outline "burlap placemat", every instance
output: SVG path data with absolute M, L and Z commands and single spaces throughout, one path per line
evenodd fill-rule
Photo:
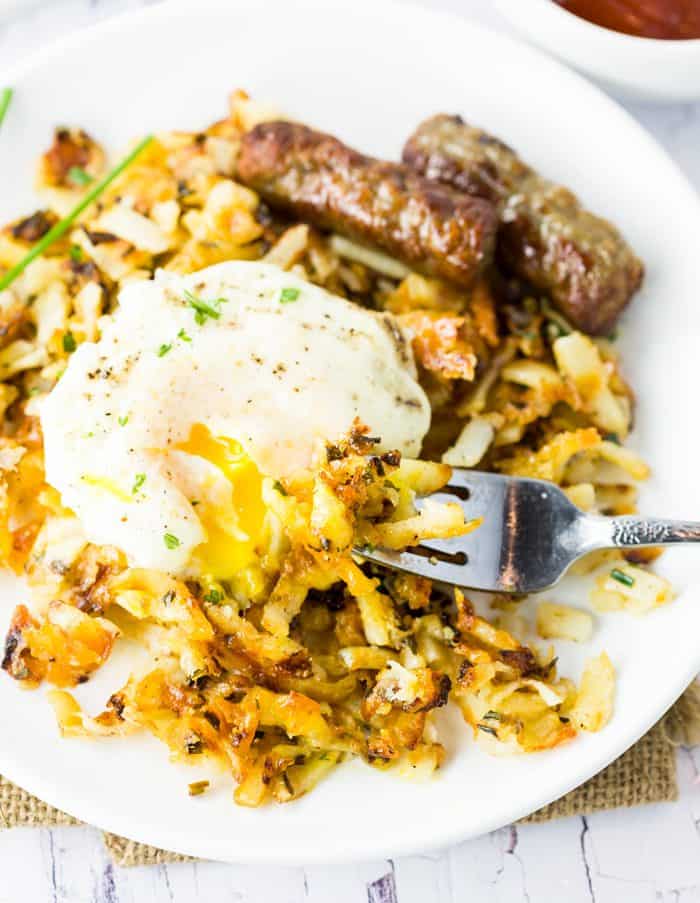
M 588 782 L 556 801 L 527 817 L 523 822 L 542 822 L 565 816 L 588 814 L 598 811 L 677 799 L 675 747 L 680 744 L 700 744 L 700 683 L 694 682 L 669 713 L 634 746 Z M 0 776 L 0 827 L 45 827 L 80 824 L 76 819 L 48 805 Z M 105 832 L 103 836 L 106 846 L 117 865 L 124 866 L 159 864 L 187 860 L 185 856 L 155 848 Z

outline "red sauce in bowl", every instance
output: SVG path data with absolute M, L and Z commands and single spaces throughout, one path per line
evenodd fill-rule
M 695 39 L 700 37 L 700 0 L 554 0 L 561 6 L 568 11 L 593 23 L 612 30 L 640 37 L 673 40 Z

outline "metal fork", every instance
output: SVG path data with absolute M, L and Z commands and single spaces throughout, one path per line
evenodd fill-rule
M 557 583 L 576 560 L 594 550 L 700 542 L 700 523 L 630 516 L 606 517 L 584 513 L 572 503 L 561 489 L 546 481 L 509 477 L 454 467 L 449 485 L 430 497 L 438 501 L 457 501 L 463 508 L 467 519 L 483 517 L 481 526 L 466 536 L 445 540 L 430 540 L 402 552 L 379 549 L 357 549 L 362 557 L 377 564 L 462 587 L 489 591 L 525 593 L 543 590 Z

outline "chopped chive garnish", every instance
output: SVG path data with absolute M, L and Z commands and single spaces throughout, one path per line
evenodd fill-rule
M 563 336 L 569 335 L 573 330 L 566 319 L 553 309 L 546 298 L 542 298 L 540 304 L 542 313 L 548 321 L 548 330 L 551 340 Z M 554 328 L 555 327 L 559 335 L 554 335 Z
M 216 589 L 211 589 L 204 597 L 205 601 L 215 605 L 220 604 L 224 597 L 223 593 Z
M 138 491 L 144 484 L 146 480 L 146 474 L 142 473 L 138 473 L 135 477 L 134 483 L 132 489 L 132 494 L 136 494 Z
M 124 426 L 128 423 L 129 417 L 129 415 L 124 415 L 126 416 L 122 416 L 118 417 L 118 423 L 120 426 Z
M 75 221 L 135 159 L 146 147 L 153 140 L 153 136 L 147 136 L 103 179 L 88 192 L 69 214 L 52 227 L 30 250 L 25 257 L 7 271 L 0 279 L 0 291 L 7 289 L 24 271 L 27 266 L 70 229 Z
M 215 319 L 219 319 L 221 315 L 220 309 L 220 305 L 226 302 L 227 298 L 218 298 L 211 302 L 200 299 L 190 292 L 186 290 L 184 293 L 184 297 L 188 304 L 195 312 L 195 321 L 198 325 L 202 325 L 206 322 L 207 318 Z
M 83 257 L 83 253 L 81 248 L 77 245 L 72 245 L 69 252 L 70 257 L 73 262 L 78 263 L 82 261 Z
M 275 490 L 284 496 L 287 496 L 288 494 L 281 482 L 279 480 L 275 480 L 273 485 Z
M 69 169 L 67 174 L 70 181 L 79 186 L 83 187 L 93 182 L 94 178 L 82 168 L 77 166 L 74 166 Z
M 298 288 L 288 287 L 282 289 L 280 295 L 279 299 L 280 303 L 288 303 L 293 302 L 297 300 L 300 294 L 300 290 Z
M 635 582 L 634 578 L 625 573 L 617 568 L 613 568 L 610 573 L 610 576 L 618 582 L 628 587 L 634 586 Z
M 172 348 L 172 344 L 162 344 L 159 348 L 157 353 L 158 357 L 162 357 L 166 355 Z
M 177 335 L 178 338 L 185 342 L 191 342 L 192 340 L 190 336 L 187 333 L 184 328 L 181 328 Z
M 170 533 L 165 533 L 163 538 L 166 547 L 170 550 L 174 550 L 180 546 L 180 540 L 174 535 Z
M 0 126 L 1 126 L 11 102 L 13 94 L 13 90 L 6 86 L 0 93 Z
M 77 343 L 71 331 L 64 333 L 62 340 L 63 350 L 67 353 L 71 353 L 75 351 L 77 347 Z
M 188 785 L 188 792 L 190 796 L 196 796 L 201 795 L 208 789 L 209 785 L 209 780 L 201 780 L 199 781 L 193 782 Z
M 483 716 L 483 720 L 495 720 L 500 721 L 502 716 L 498 712 L 493 710 L 488 710 Z
M 477 727 L 478 729 L 484 732 L 492 735 L 498 738 L 498 734 L 496 729 L 488 725 L 483 724 L 478 722 Z

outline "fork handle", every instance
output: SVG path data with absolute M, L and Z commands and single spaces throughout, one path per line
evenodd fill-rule
M 609 548 L 613 547 L 626 548 L 672 544 L 700 542 L 700 523 L 694 522 L 627 516 L 628 517 L 594 518 L 596 525 L 596 544 L 598 548 Z

